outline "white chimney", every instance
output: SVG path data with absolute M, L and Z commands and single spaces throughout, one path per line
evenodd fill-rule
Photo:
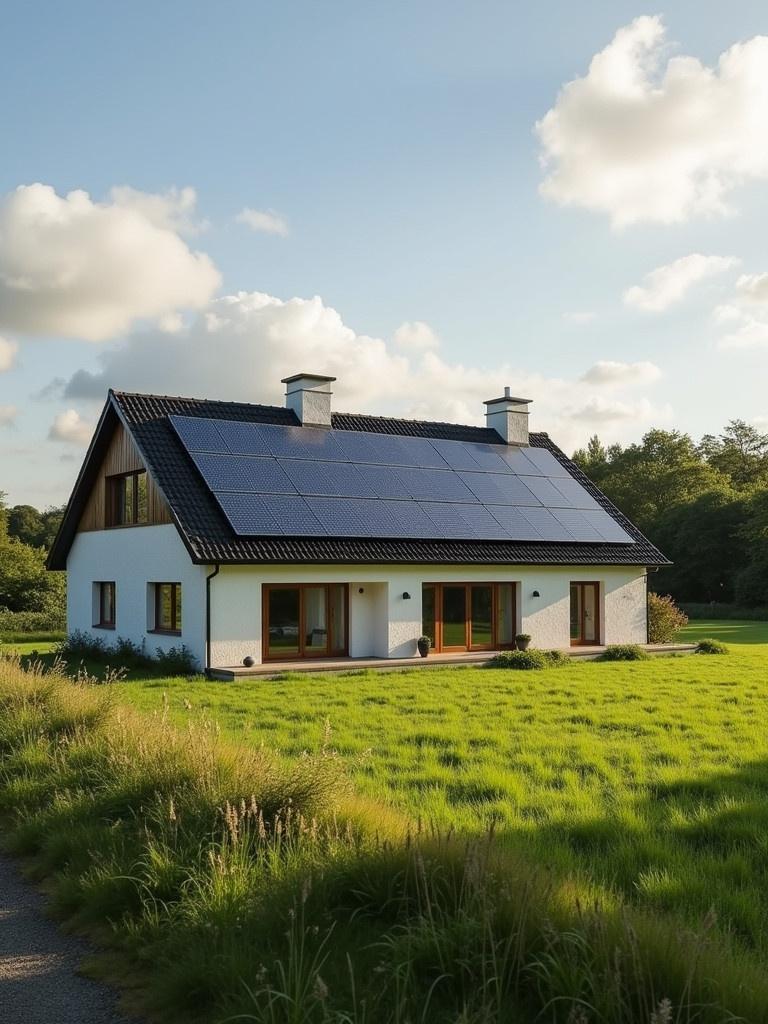
M 303 426 L 331 427 L 331 383 L 335 381 L 335 377 L 304 373 L 281 379 L 286 386 L 286 407 L 294 411 Z
M 485 402 L 486 410 L 486 425 L 494 429 L 508 445 L 529 446 L 529 434 L 528 421 L 529 415 L 528 406 L 531 400 L 511 396 L 510 387 L 505 387 L 503 397 Z

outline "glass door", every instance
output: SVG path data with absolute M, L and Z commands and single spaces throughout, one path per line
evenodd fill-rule
M 442 586 L 442 650 L 466 650 L 468 645 L 467 598 L 467 588 L 463 585 L 451 585 L 447 584 Z
M 346 584 L 298 584 L 292 585 L 270 584 L 264 586 L 263 611 L 264 619 L 263 630 L 264 660 L 329 657 L 347 655 L 348 588 Z
M 471 610 L 469 646 L 470 650 L 487 650 L 493 648 L 493 586 L 485 585 L 469 585 Z
M 579 582 L 570 584 L 570 636 L 572 645 L 598 645 L 600 641 L 599 583 L 592 582 L 586 583 Z

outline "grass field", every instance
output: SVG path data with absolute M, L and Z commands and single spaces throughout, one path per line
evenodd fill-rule
M 576 872 L 647 909 L 675 911 L 691 921 L 702 919 L 714 905 L 721 927 L 747 946 L 768 956 L 768 894 L 766 864 L 768 828 L 768 626 L 760 623 L 694 623 L 686 637 L 723 636 L 734 644 L 729 657 L 680 656 L 635 663 L 574 663 L 564 668 L 525 673 L 466 668 L 332 676 L 324 674 L 227 683 L 180 679 L 132 681 L 119 684 L 119 697 L 146 711 L 165 711 L 179 725 L 208 717 L 238 743 L 274 749 L 291 758 L 329 744 L 347 760 L 357 789 L 418 819 L 475 834 L 493 821 L 505 840 L 562 872 Z
M 220 1021 L 237 1010 L 264 1024 L 373 1024 L 377 1022 L 647 1024 L 768 1020 L 768 685 L 768 630 L 763 623 L 728 622 L 689 625 L 686 638 L 723 637 L 733 645 L 728 656 L 684 655 L 631 663 L 578 662 L 538 672 L 458 668 L 287 677 L 226 683 L 189 678 L 130 678 L 110 686 L 82 687 L 42 676 L 22 677 L 13 662 L 0 663 L 0 814 L 14 815 L 6 840 L 15 851 L 33 855 L 37 877 L 48 876 L 57 911 L 78 927 L 113 923 L 113 938 L 131 965 L 141 1009 L 152 1008 L 163 1020 Z M 259 826 L 247 808 L 251 792 L 261 807 L 298 807 L 318 816 L 318 827 Z M 222 813 L 226 800 L 245 800 Z

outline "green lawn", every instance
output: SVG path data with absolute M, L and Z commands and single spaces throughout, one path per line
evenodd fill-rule
M 475 833 L 493 820 L 506 843 L 521 844 L 541 862 L 616 891 L 651 910 L 672 910 L 699 921 L 715 906 L 721 926 L 749 947 L 768 954 L 768 672 L 768 629 L 764 623 L 697 623 L 687 629 L 687 637 L 718 636 L 732 640 L 732 652 L 724 657 L 682 655 L 635 663 L 574 663 L 562 668 L 529 673 L 468 668 L 452 668 L 334 676 L 322 674 L 227 683 L 187 679 L 131 681 L 118 684 L 120 697 L 143 709 L 167 713 L 180 724 L 204 716 L 215 720 L 227 736 L 292 755 L 328 744 L 346 757 L 357 788 L 424 821 Z

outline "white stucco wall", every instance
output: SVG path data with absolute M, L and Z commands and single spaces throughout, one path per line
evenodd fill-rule
M 184 644 L 191 650 L 202 668 L 205 657 L 205 583 L 206 567 L 193 565 L 175 527 L 170 524 L 78 533 L 68 556 L 67 617 L 68 631 L 83 630 L 110 643 L 120 636 L 139 644 L 145 643 L 149 652 Z M 155 582 L 179 582 L 182 586 L 182 636 L 169 636 L 150 632 L 151 621 L 148 614 L 148 584 Z M 116 624 L 114 630 L 94 629 L 93 586 L 94 581 L 114 581 L 116 586 Z
M 642 567 L 610 567 L 458 566 L 223 566 L 212 584 L 212 665 L 238 665 L 247 654 L 260 662 L 262 650 L 262 584 L 267 583 L 349 583 L 349 647 L 351 656 L 408 657 L 416 654 L 416 641 L 422 630 L 421 588 L 424 582 L 518 582 L 518 620 L 516 629 L 531 634 L 534 646 L 542 648 L 568 647 L 570 636 L 570 582 L 575 581 L 599 581 L 601 585 L 601 640 L 605 643 L 646 643 L 645 578 Z
M 236 666 L 248 654 L 258 663 L 262 656 L 262 584 L 332 582 L 349 584 L 349 650 L 351 657 L 410 657 L 416 655 L 416 641 L 422 631 L 422 584 L 426 582 L 517 582 L 517 630 L 531 634 L 536 648 L 568 647 L 569 641 L 570 581 L 600 581 L 602 643 L 646 642 L 645 577 L 642 567 L 447 566 L 295 566 L 223 566 L 211 585 L 211 665 Z M 68 630 L 81 629 L 112 641 L 120 635 L 153 650 L 186 644 L 203 667 L 205 663 L 205 577 L 213 567 L 193 565 L 173 525 L 162 525 L 77 534 L 68 559 Z M 147 608 L 148 584 L 154 582 L 181 582 L 183 599 L 182 636 L 151 634 Z M 93 627 L 93 581 L 112 580 L 116 583 L 116 629 L 110 632 Z

